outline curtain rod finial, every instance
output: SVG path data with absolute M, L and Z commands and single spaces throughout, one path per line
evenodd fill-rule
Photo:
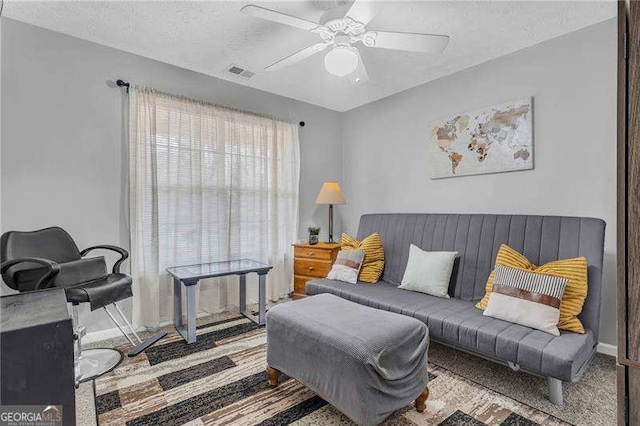
M 128 89 L 130 87 L 130 83 L 124 81 L 120 79 L 119 78 L 116 82 L 117 86 L 122 87 L 126 87 Z
M 305 125 L 305 123 L 306 122 L 303 121 L 299 122 L 299 125 L 302 127 L 306 126 Z

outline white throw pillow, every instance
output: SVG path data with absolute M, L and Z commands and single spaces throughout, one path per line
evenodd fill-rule
M 489 316 L 540 330 L 556 336 L 560 335 L 558 324 L 560 316 L 560 305 L 565 288 L 569 280 L 565 278 L 508 267 L 496 264 L 493 289 L 486 308 L 483 314 Z
M 420 292 L 443 298 L 449 298 L 448 289 L 455 259 L 459 252 L 427 252 L 412 244 L 410 247 L 409 258 L 401 284 L 399 288 L 412 291 Z
M 363 261 L 365 254 L 365 250 L 340 250 L 338 255 L 327 277 L 329 279 L 337 280 L 355 284 L 357 281 L 358 277 Z

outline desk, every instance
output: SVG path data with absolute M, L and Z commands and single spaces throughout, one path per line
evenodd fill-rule
M 196 342 L 196 319 L 197 309 L 195 299 L 197 284 L 202 279 L 235 275 L 239 275 L 240 291 L 240 312 L 245 316 L 259 325 L 265 325 L 266 303 L 266 275 L 273 266 L 247 259 L 207 263 L 166 268 L 166 271 L 174 278 L 174 325 L 176 329 L 189 344 Z M 257 316 L 247 311 L 246 300 L 246 277 L 247 273 L 257 273 L 259 278 L 259 311 Z M 182 286 L 185 286 L 187 323 L 183 324 L 182 313 Z

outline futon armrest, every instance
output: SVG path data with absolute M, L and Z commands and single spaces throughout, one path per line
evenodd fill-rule
M 47 271 L 36 284 L 34 289 L 37 290 L 47 288 L 49 283 L 60 271 L 60 265 L 53 261 L 42 258 L 19 258 L 17 259 L 10 260 L 3 262 L 0 266 L 0 274 L 4 274 L 11 267 L 21 263 L 35 263 L 43 265 L 47 267 Z
M 99 249 L 108 250 L 114 251 L 120 254 L 120 259 L 114 263 L 112 273 L 120 273 L 120 267 L 123 262 L 129 257 L 129 253 L 124 249 L 120 247 L 111 245 L 98 245 L 96 246 L 89 247 L 81 251 L 81 256 L 85 256 L 88 252 Z

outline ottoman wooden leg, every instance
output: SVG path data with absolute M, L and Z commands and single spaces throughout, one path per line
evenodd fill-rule
M 427 401 L 429 394 L 429 390 L 427 386 L 424 391 L 419 395 L 415 402 L 416 408 L 416 410 L 420 413 L 422 413 L 426 408 L 426 399 Z
M 266 367 L 266 372 L 268 377 L 269 385 L 272 387 L 277 387 L 278 385 L 278 380 L 281 373 L 281 372 L 269 366 Z

